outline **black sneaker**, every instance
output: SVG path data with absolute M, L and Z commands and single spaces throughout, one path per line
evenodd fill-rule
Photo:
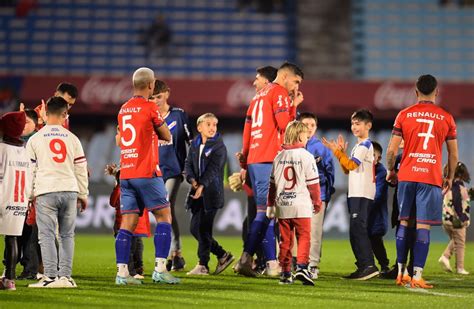
M 172 260 L 170 259 L 168 259 L 166 264 L 166 268 L 168 272 L 171 271 L 172 267 Z
M 230 252 L 226 252 L 224 256 L 219 259 L 218 260 L 218 261 L 215 272 L 212 274 L 216 275 L 220 274 L 222 272 L 234 261 L 234 257 Z
M 291 284 L 293 283 L 293 279 L 291 273 L 284 273 L 282 272 L 280 279 L 279 284 L 284 285 Z
M 345 279 L 356 279 L 359 275 L 360 270 L 358 268 L 357 270 L 350 274 L 342 277 Z
M 19 280 L 36 280 L 36 274 L 34 274 L 26 272 L 22 272 L 17 278 Z
M 358 280 L 367 280 L 377 276 L 378 274 L 379 276 L 379 272 L 377 268 L 377 267 L 373 266 L 369 266 L 359 271 L 356 277 L 351 279 Z
M 174 271 L 179 271 L 183 270 L 186 264 L 184 258 L 181 256 L 174 256 L 172 262 L 172 268 L 170 268 Z
M 294 276 L 294 279 L 301 281 L 303 284 L 304 285 L 309 285 L 314 286 L 314 283 L 312 279 L 312 275 L 309 271 L 308 269 L 304 269 L 298 268 Z

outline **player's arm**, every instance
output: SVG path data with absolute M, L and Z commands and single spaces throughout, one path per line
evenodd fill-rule
M 171 135 L 170 131 L 166 123 L 160 114 L 157 106 L 153 104 L 153 108 L 151 110 L 151 117 L 153 125 L 154 130 L 160 140 L 163 140 L 167 142 L 171 141 L 172 136 Z
M 276 194 L 276 188 L 274 176 L 274 170 L 275 166 L 273 163 L 272 168 L 272 170 L 270 176 L 269 184 L 269 188 L 267 196 L 267 203 L 266 216 L 271 219 L 275 217 L 276 210 L 275 206 Z
M 247 159 L 249 151 L 250 145 L 251 133 L 251 129 L 252 117 L 249 110 L 248 109 L 247 113 L 244 126 L 242 142 L 242 148 L 241 155 L 237 154 L 237 158 L 242 169 L 247 169 Z
M 322 157 L 324 169 L 326 169 L 322 172 L 325 174 L 327 182 L 327 186 L 330 191 L 331 192 L 334 186 L 335 180 L 335 171 L 334 162 L 330 153 L 329 149 L 325 148 L 324 147 L 323 153 L 323 157 Z
M 277 124 L 278 128 L 281 132 L 285 131 L 286 127 L 290 121 L 293 121 L 296 117 L 296 106 L 291 107 L 290 105 L 291 99 L 285 89 L 279 88 L 273 92 L 272 103 L 272 107 L 273 111 Z
M 445 193 L 451 188 L 455 170 L 458 162 L 458 149 L 457 140 L 455 139 L 450 139 L 446 141 L 446 142 L 448 154 L 448 175 L 446 179 L 444 179 L 443 184 L 443 193 Z
M 189 152 L 185 160 L 184 171 L 185 177 L 187 182 L 193 185 L 193 188 L 196 189 L 195 185 L 197 176 L 194 172 L 193 165 L 193 157 L 197 154 L 193 150 L 192 145 L 189 150 Z
M 89 194 L 88 185 L 88 179 L 87 162 L 81 143 L 77 137 L 74 141 L 75 144 L 74 149 L 74 171 L 75 175 L 78 185 L 79 190 L 78 195 L 78 206 L 82 212 L 87 208 L 87 199 Z
M 349 157 L 344 151 L 344 147 L 339 142 L 337 143 L 333 140 L 327 140 L 324 136 L 321 140 L 324 146 L 325 146 L 330 150 L 331 150 L 336 158 L 337 158 L 344 173 L 348 175 L 349 171 L 354 170 L 360 165 L 360 161 L 356 158 Z M 338 139 L 342 139 L 342 138 L 341 134 L 338 138 Z
M 212 181 L 222 175 L 227 157 L 227 152 L 226 148 L 224 144 L 217 146 L 212 152 L 205 170 L 202 174 L 199 179 L 199 184 L 204 186 L 204 188 L 208 187 Z
M 33 138 L 30 138 L 27 143 L 26 146 L 27 154 L 31 161 L 30 168 L 31 181 L 30 192 L 26 192 L 26 196 L 27 195 L 29 200 L 32 201 L 34 200 L 34 191 L 35 181 L 37 169 L 37 159 L 36 154 L 33 147 Z
M 189 120 L 189 118 L 186 112 L 183 111 L 182 114 L 184 130 L 186 135 L 186 142 L 189 146 L 193 138 L 193 133 L 191 129 L 191 124 Z

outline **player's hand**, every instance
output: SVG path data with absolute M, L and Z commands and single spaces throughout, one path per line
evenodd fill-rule
M 203 185 L 199 185 L 195 192 L 195 194 L 191 197 L 194 199 L 199 199 L 201 197 L 204 187 Z
M 321 140 L 323 144 L 323 145 L 328 148 L 333 152 L 335 152 L 338 148 L 338 147 L 337 143 L 333 140 L 328 140 L 324 137 L 323 136 Z
M 317 204 L 313 205 L 313 214 L 316 214 L 320 212 L 321 211 L 322 203 L 319 199 L 319 202 Z
M 194 190 L 197 190 L 198 188 L 198 184 L 196 180 L 195 179 L 191 179 L 191 185 Z
M 46 104 L 43 98 L 41 101 L 42 102 L 39 114 L 40 114 L 41 121 L 44 123 L 48 122 L 47 121 L 46 108 Z
M 241 168 L 246 169 L 247 167 L 246 159 L 247 161 L 247 159 L 245 155 L 241 152 L 237 152 L 235 155 L 235 156 L 237 159 L 239 163 Z
M 274 206 L 268 206 L 266 210 L 266 215 L 269 219 L 273 219 L 275 216 L 276 211 L 276 207 Z
M 345 141 L 343 136 L 340 134 L 339 134 L 337 139 L 337 143 L 339 150 L 340 150 L 345 153 L 346 151 L 348 146 L 348 142 Z
M 390 183 L 391 185 L 395 186 L 398 182 L 398 178 L 397 173 L 393 170 L 392 170 L 387 171 L 386 181 Z
M 81 212 L 85 211 L 87 208 L 88 201 L 87 198 L 79 198 L 78 196 L 77 203 L 77 207 L 80 211 Z
M 25 109 L 25 104 L 24 103 L 20 103 L 19 107 L 19 111 L 24 111 Z
M 300 91 L 296 91 L 293 96 L 293 105 L 295 108 L 297 107 L 303 102 L 304 98 L 303 93 Z
M 442 194 L 444 195 L 450 190 L 452 186 L 452 182 L 453 180 L 449 178 L 444 178 L 443 181 L 443 187 Z
M 115 163 L 111 163 L 113 164 L 107 164 L 104 170 L 104 172 L 106 175 L 110 175 L 115 176 L 119 170 L 119 169 Z
M 243 182 L 242 183 L 241 173 L 233 173 L 232 175 L 228 177 L 229 185 L 230 189 L 235 192 L 240 191 L 242 190 Z

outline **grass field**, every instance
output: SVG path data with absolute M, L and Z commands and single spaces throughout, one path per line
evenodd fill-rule
M 434 289 L 426 291 L 414 290 L 396 286 L 392 280 L 375 279 L 363 282 L 340 279 L 342 275 L 350 273 L 354 267 L 352 254 L 348 240 L 325 240 L 323 250 L 324 254 L 321 266 L 322 273 L 315 287 L 302 286 L 299 282 L 289 286 L 280 286 L 277 279 L 265 278 L 246 278 L 234 275 L 230 267 L 220 276 L 188 277 L 184 272 L 176 274 L 183 279 L 180 285 L 173 286 L 152 284 L 150 276 L 154 260 L 152 239 L 145 239 L 145 265 L 146 277 L 144 286 L 114 286 L 115 270 L 114 241 L 112 236 L 96 235 L 77 235 L 76 240 L 76 248 L 73 275 L 78 285 L 78 289 L 30 289 L 25 286 L 33 281 L 17 281 L 17 291 L 0 291 L 0 308 L 68 308 L 85 307 L 98 308 L 159 307 L 163 308 L 176 307 L 247 307 L 254 308 L 285 307 L 289 308 L 314 306 L 353 308 L 371 307 L 424 308 L 474 308 L 474 275 L 462 276 L 442 272 L 437 261 L 444 247 L 442 243 L 432 243 L 425 273 L 425 277 L 435 285 Z M 186 269 L 191 269 L 196 264 L 196 241 L 186 236 L 183 240 L 184 253 L 187 263 Z M 217 237 L 223 246 L 238 256 L 241 250 L 241 240 L 236 237 Z M 474 272 L 474 244 L 468 243 L 466 253 L 466 269 Z M 395 256 L 394 243 L 389 241 L 386 245 L 391 258 Z M 215 266 L 215 258 L 212 258 L 211 271 Z M 0 249 L 3 253 L 3 240 Z

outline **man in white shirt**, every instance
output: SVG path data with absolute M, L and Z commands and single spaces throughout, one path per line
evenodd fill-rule
M 45 287 L 52 288 L 75 287 L 77 286 L 71 276 L 74 251 L 74 233 L 77 211 L 76 207 L 85 210 L 87 206 L 88 186 L 87 163 L 81 144 L 78 138 L 62 126 L 67 118 L 68 104 L 62 97 L 51 97 L 47 103 L 47 111 L 48 123 L 29 140 L 26 147 L 33 165 L 33 190 L 30 199 L 36 198 L 37 220 L 41 250 L 45 275 L 41 281 L 35 284 L 30 284 L 29 287 L 41 288 Z M 59 262 L 57 249 L 55 245 L 55 233 L 59 227 Z

